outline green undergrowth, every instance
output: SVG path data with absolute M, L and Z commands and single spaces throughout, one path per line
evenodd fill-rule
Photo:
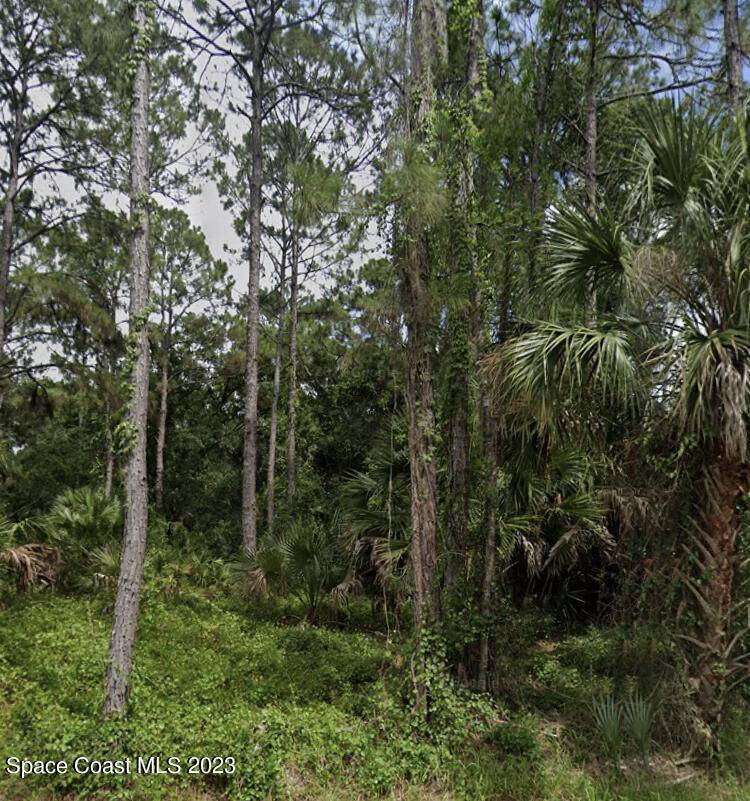
M 148 596 L 142 611 L 129 715 L 125 721 L 101 723 L 102 686 L 111 616 L 108 599 L 57 596 L 41 593 L 13 601 L 0 612 L 0 758 L 3 769 L 8 756 L 72 761 L 77 755 L 99 760 L 154 755 L 179 757 L 184 768 L 191 756 L 234 757 L 238 769 L 231 775 L 141 775 L 115 776 L 67 775 L 15 778 L 0 774 L 0 797 L 5 801 L 41 801 L 87 799 L 110 801 L 301 799 L 405 799 L 441 801 L 510 800 L 657 801 L 749 801 L 750 793 L 730 783 L 701 784 L 697 779 L 669 786 L 648 776 L 612 781 L 607 773 L 584 770 L 566 750 L 558 730 L 538 714 L 501 714 L 488 703 L 441 687 L 441 729 L 430 737 L 416 724 L 409 703 L 412 678 L 409 657 L 380 636 L 287 624 L 226 607 L 211 599 Z

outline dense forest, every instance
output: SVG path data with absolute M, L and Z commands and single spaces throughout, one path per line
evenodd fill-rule
M 374 799 L 425 801 L 748 801 L 750 797 L 750 119 L 747 97 L 750 7 L 744 0 L 1 0 L 0 22 L 0 798 L 10 801 L 212 801 Z

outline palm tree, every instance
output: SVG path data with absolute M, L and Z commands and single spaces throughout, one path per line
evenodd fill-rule
M 95 547 L 101 547 L 110 545 L 117 541 L 116 533 L 122 519 L 122 507 L 118 499 L 107 498 L 102 490 L 87 487 L 65 490 L 56 498 L 49 512 L 43 519 L 44 528 L 52 539 L 61 544 L 65 550 L 78 552 Z
M 336 600 L 342 600 L 356 589 L 356 581 L 346 573 L 346 565 L 337 552 L 335 538 L 331 533 L 315 522 L 295 522 L 282 534 L 275 534 L 267 538 L 255 554 L 244 556 L 230 566 L 243 588 L 250 594 L 261 597 L 273 594 L 280 596 L 289 591 L 296 595 L 306 609 L 307 620 L 312 624 L 317 621 L 320 604 L 327 595 Z
M 698 571 L 685 580 L 698 605 L 701 623 L 689 639 L 697 650 L 694 675 L 700 712 L 715 745 L 728 689 L 745 675 L 746 665 L 733 656 L 732 615 L 740 498 L 749 491 L 748 433 L 750 398 L 750 167 L 745 136 L 719 119 L 683 112 L 670 103 L 650 105 L 638 121 L 637 168 L 630 207 L 631 225 L 625 225 L 611 213 L 572 205 L 556 212 L 547 233 L 549 264 L 544 278 L 546 294 L 556 299 L 549 320 L 536 324 L 504 345 L 490 360 L 489 368 L 509 404 L 531 416 L 538 431 L 557 433 L 570 423 L 575 400 L 579 425 L 603 407 L 642 414 L 658 408 L 669 411 L 682 442 L 692 441 L 701 463 L 691 516 L 690 557 Z
M 365 471 L 351 471 L 341 488 L 338 513 L 343 548 L 349 558 L 355 575 L 362 581 L 380 585 L 386 603 L 390 592 L 403 580 L 411 543 L 410 496 L 410 470 L 408 449 L 406 439 L 406 419 L 400 414 L 391 420 L 389 434 L 376 438 L 369 453 Z
M 604 493 L 596 484 L 602 470 L 584 451 L 561 441 L 551 446 L 542 458 L 517 440 L 511 446 L 515 451 L 506 480 L 500 484 L 498 501 L 502 512 L 497 516 L 501 547 L 512 560 L 511 575 L 521 580 L 519 588 L 523 597 L 534 593 L 545 605 L 554 606 L 559 613 L 581 615 L 580 586 L 594 586 L 598 575 L 591 570 L 597 563 L 606 564 L 614 548 L 614 540 L 607 526 Z

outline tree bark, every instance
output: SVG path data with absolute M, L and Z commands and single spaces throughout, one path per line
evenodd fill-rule
M 730 107 L 734 114 L 738 115 L 742 113 L 743 105 L 742 50 L 740 42 L 738 12 L 738 0 L 723 0 L 725 54 L 727 73 L 727 88 Z
M 3 204 L 2 239 L 0 245 L 0 364 L 5 356 L 5 344 L 7 319 L 6 315 L 13 242 L 16 195 L 18 191 L 20 138 L 23 128 L 21 109 L 18 105 L 15 111 L 15 122 L 8 153 L 9 165 L 8 184 Z
M 149 295 L 149 226 L 148 213 L 149 179 L 149 91 L 150 79 L 148 54 L 149 24 L 145 2 L 138 0 L 133 5 L 135 38 L 146 43 L 135 65 L 132 93 L 131 134 L 130 221 L 132 229 L 130 263 L 130 334 L 136 347 L 136 360 L 131 373 L 132 393 L 128 421 L 133 440 L 128 454 L 125 483 L 126 503 L 123 549 L 117 590 L 106 680 L 105 718 L 121 714 L 127 703 L 143 576 L 148 517 L 148 493 L 146 463 L 146 440 L 149 374 L 149 343 L 147 322 Z
M 174 267 L 170 270 L 166 269 L 167 262 L 165 258 L 161 282 L 160 298 L 161 312 L 160 329 L 162 333 L 161 353 L 161 378 L 159 386 L 159 410 L 157 424 L 156 451 L 155 456 L 155 484 L 154 491 L 156 508 L 160 513 L 163 509 L 164 489 L 164 459 L 166 440 L 166 427 L 168 411 L 168 401 L 172 336 L 174 317 L 173 307 L 174 299 Z
M 601 6 L 601 0 L 589 0 L 589 37 L 588 60 L 585 96 L 585 182 L 588 211 L 593 212 L 596 206 L 597 184 L 597 177 L 598 99 L 597 95 L 598 77 L 598 41 Z
M 296 477 L 296 433 L 297 399 L 298 327 L 299 242 L 298 234 L 295 228 L 292 232 L 292 250 L 290 284 L 290 324 L 289 347 L 289 370 L 287 456 L 287 506 L 290 513 L 294 507 L 297 486 Z
M 435 417 L 434 412 L 432 342 L 426 316 L 421 312 L 413 315 L 408 327 L 407 354 L 407 378 L 406 387 L 408 418 L 408 438 L 411 473 L 411 516 L 412 530 L 411 555 L 414 578 L 414 621 L 418 641 L 424 624 L 434 624 L 439 618 L 437 519 L 438 501 L 435 446 L 434 448 Z M 412 299 L 420 297 L 423 291 L 418 289 Z M 409 259 L 414 262 L 416 254 L 412 252 Z M 430 303 L 425 297 L 421 303 Z
M 566 4 L 566 0 L 558 0 L 556 8 L 555 18 L 547 47 L 544 69 L 536 72 L 538 79 L 534 92 L 535 122 L 534 135 L 529 159 L 530 209 L 532 220 L 532 227 L 529 260 L 529 285 L 533 287 L 536 280 L 537 252 L 540 240 L 541 222 L 539 218 L 541 211 L 541 167 L 547 136 L 548 101 L 557 63 L 558 44 L 562 35 L 562 26 Z
M 698 528 L 700 573 L 697 584 L 692 585 L 705 601 L 700 603 L 701 619 L 697 639 L 701 644 L 697 668 L 698 694 L 697 698 L 702 717 L 714 737 L 714 745 L 718 747 L 718 734 L 726 699 L 727 683 L 726 669 L 731 632 L 734 581 L 737 564 L 737 542 L 741 521 L 738 505 L 741 499 L 750 489 L 750 467 L 719 454 L 705 469 L 701 490 Z
M 104 494 L 107 499 L 110 499 L 112 495 L 114 471 L 114 453 L 112 433 L 108 422 L 105 434 L 106 438 L 105 478 L 104 487 Z
M 109 386 L 106 390 L 107 391 L 105 418 L 105 469 L 104 492 L 106 498 L 109 499 L 112 495 L 114 472 L 114 444 L 111 423 L 111 402 L 109 396 Z
M 461 575 L 465 563 L 468 534 L 469 494 L 469 451 L 470 435 L 468 422 L 470 399 L 468 374 L 463 369 L 451 371 L 448 390 L 451 408 L 448 431 L 448 466 L 449 496 L 447 500 L 447 531 L 448 549 L 445 568 L 445 597 L 450 598 Z M 463 325 L 450 327 L 449 334 L 460 346 L 453 349 L 452 357 L 458 359 L 474 362 L 465 329 L 467 321 L 462 320 Z
M 406 356 L 407 367 L 406 398 L 408 414 L 408 435 L 411 478 L 411 516 L 412 530 L 411 555 L 414 580 L 414 622 L 418 643 L 423 624 L 439 621 L 437 522 L 438 496 L 434 440 L 435 420 L 433 383 L 434 311 L 429 285 L 430 275 L 426 224 L 407 209 L 404 213 L 403 230 L 398 238 L 396 256 L 407 329 Z M 409 90 L 406 102 L 412 113 L 407 115 L 408 134 L 419 142 L 425 138 L 425 123 L 433 105 L 438 81 L 447 64 L 447 23 L 445 3 L 441 0 L 415 0 L 412 12 Z
M 264 84 L 261 44 L 257 35 L 254 42 L 254 58 L 252 78 L 252 121 L 251 144 L 249 277 L 248 284 L 245 390 L 242 501 L 242 530 L 243 548 L 247 554 L 255 554 L 257 542 L 257 509 L 256 486 L 257 454 L 258 386 L 258 348 L 261 229 L 262 177 L 262 103 Z
M 448 400 L 448 469 L 449 491 L 447 502 L 447 528 L 448 550 L 446 557 L 445 588 L 448 599 L 466 562 L 470 489 L 470 374 L 475 365 L 477 348 L 475 338 L 473 305 L 476 293 L 477 251 L 476 227 L 473 221 L 475 153 L 469 128 L 482 90 L 481 61 L 483 50 L 483 9 L 481 0 L 475 0 L 466 31 L 466 57 L 462 84 L 454 101 L 462 111 L 457 116 L 456 164 L 453 179 L 453 234 L 451 238 L 452 260 L 456 281 L 448 328 L 449 385 Z
M 162 356 L 160 390 L 160 401 L 158 419 L 156 450 L 155 495 L 155 507 L 160 513 L 163 509 L 164 481 L 164 459 L 166 436 L 166 428 L 168 405 L 169 368 L 169 345 L 165 341 L 164 352 Z
M 273 533 L 275 510 L 275 469 L 278 423 L 278 412 L 281 383 L 281 371 L 283 355 L 283 335 L 286 309 L 284 300 L 286 264 L 286 238 L 282 235 L 282 249 L 279 272 L 279 311 L 278 315 L 271 412 L 269 439 L 267 479 L 267 530 L 269 535 Z
M 115 465 L 115 451 L 112 424 L 112 396 L 113 376 L 110 358 L 102 356 L 99 362 L 99 367 L 103 375 L 102 388 L 104 399 L 104 433 L 105 443 L 104 466 L 104 494 L 107 499 L 111 498 L 113 488 Z
M 498 465 L 497 460 L 497 426 L 490 407 L 489 397 L 485 392 L 481 401 L 481 414 L 483 434 L 483 458 L 487 473 L 486 494 L 485 501 L 486 505 L 484 557 L 480 607 L 482 621 L 477 686 L 479 691 L 484 692 L 488 691 L 488 674 L 490 638 L 488 628 L 489 620 L 492 609 L 492 591 L 495 578 L 496 552 L 496 492 Z

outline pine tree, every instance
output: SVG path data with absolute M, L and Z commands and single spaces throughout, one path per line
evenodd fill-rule
M 150 52 L 155 23 L 149 0 L 133 0 L 133 31 L 130 181 L 130 289 L 128 351 L 130 378 L 130 393 L 127 420 L 121 432 L 127 451 L 125 474 L 125 525 L 122 556 L 115 604 L 107 670 L 104 712 L 106 718 L 122 714 L 127 703 L 143 577 L 148 519 L 148 490 L 146 464 L 146 438 L 150 360 L 148 321 L 150 311 L 149 288 L 149 223 L 150 201 L 149 176 L 149 116 Z

